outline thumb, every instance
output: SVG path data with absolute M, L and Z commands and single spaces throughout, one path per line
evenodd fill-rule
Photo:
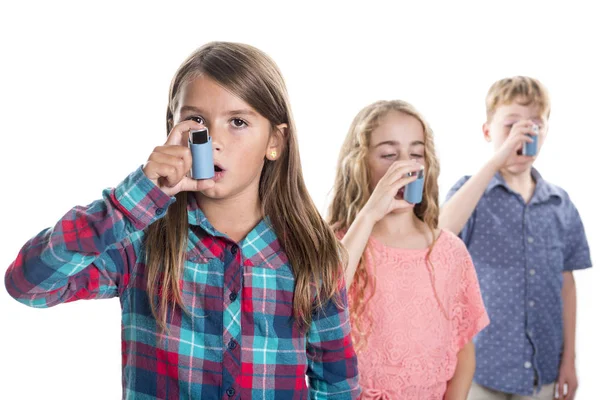
M 558 394 L 558 399 L 562 400 L 566 398 L 564 393 L 565 383 L 565 379 L 563 374 L 560 374 L 559 377 L 556 389 L 556 391 Z
M 199 180 L 193 179 L 187 176 L 182 179 L 180 191 L 193 191 L 195 192 L 204 190 L 209 189 L 215 186 L 215 182 L 211 179 Z
M 402 208 L 404 205 L 403 201 L 398 199 L 394 198 L 390 204 L 388 208 L 388 213 L 400 208 Z

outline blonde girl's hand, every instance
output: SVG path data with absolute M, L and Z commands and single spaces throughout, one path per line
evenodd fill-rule
M 398 199 L 397 196 L 400 189 L 417 179 L 417 174 L 412 174 L 412 177 L 407 174 L 417 172 L 424 167 L 412 159 L 407 161 L 397 161 L 392 164 L 377 184 L 363 210 L 365 213 L 369 214 L 374 222 L 381 220 L 387 214 L 395 210 L 406 206 L 406 202 L 402 199 Z

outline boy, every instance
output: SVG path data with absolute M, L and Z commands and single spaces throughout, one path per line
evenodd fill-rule
M 572 400 L 577 386 L 575 363 L 575 324 L 576 292 L 572 271 L 591 267 L 590 253 L 582 223 L 577 210 L 564 190 L 545 181 L 532 165 L 547 136 L 550 103 L 547 91 L 536 79 L 518 76 L 501 80 L 493 84 L 486 99 L 487 120 L 483 127 L 484 138 L 493 144 L 495 154 L 473 177 L 463 177 L 451 190 L 440 214 L 440 226 L 458 234 L 468 247 L 478 273 L 482 295 L 492 323 L 475 338 L 477 367 L 468 400 L 491 399 L 553 399 L 556 386 L 560 393 L 566 384 L 566 394 L 558 397 Z M 533 143 L 536 135 L 538 144 L 536 156 L 524 155 L 525 143 Z

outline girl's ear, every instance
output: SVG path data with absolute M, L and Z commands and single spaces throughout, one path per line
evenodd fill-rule
M 285 145 L 288 125 L 284 123 L 276 126 L 269 140 L 265 155 L 268 160 L 274 161 L 278 159 L 282 153 Z

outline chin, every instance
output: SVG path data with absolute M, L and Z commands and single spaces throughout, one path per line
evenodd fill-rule
M 510 174 L 517 175 L 527 172 L 531 169 L 532 165 L 531 161 L 526 163 L 524 163 L 514 164 L 506 168 L 506 169 Z
M 214 187 L 200 191 L 200 192 L 203 196 L 208 198 L 210 199 L 217 200 L 224 199 L 228 197 L 228 191 L 215 185 L 215 187 Z

